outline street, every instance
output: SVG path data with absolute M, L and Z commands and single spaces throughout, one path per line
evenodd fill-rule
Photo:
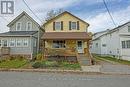
M 83 75 L 79 74 L 81 75 L 73 74 L 58 74 L 46 73 L 30 72 L 0 72 L 0 87 L 129 87 L 130 85 L 130 76 L 126 75 Z

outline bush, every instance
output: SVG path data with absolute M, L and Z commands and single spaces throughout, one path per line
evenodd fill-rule
M 36 60 L 40 61 L 43 60 L 42 53 L 40 53 L 36 55 Z
M 33 64 L 32 67 L 35 68 L 40 68 L 42 66 L 41 62 L 37 62 Z

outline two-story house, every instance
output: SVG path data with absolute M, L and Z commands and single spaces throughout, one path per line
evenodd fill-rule
M 101 33 L 103 34 L 98 33 L 94 34 L 93 36 L 92 45 L 91 52 L 96 54 L 105 55 L 116 56 L 114 57 L 126 60 L 130 60 L 130 22 L 128 22 L 126 23 L 121 25 L 111 30 L 107 30 L 103 32 Z M 98 34 L 98 37 L 96 37 L 97 35 Z
M 80 53 L 84 54 L 84 53 L 88 54 L 89 50 L 89 40 L 91 40 L 91 38 L 88 34 L 87 31 L 89 24 L 86 22 L 77 17 L 70 13 L 66 11 L 49 20 L 45 23 L 42 25 L 44 26 L 42 26 L 45 31 L 44 35 L 42 36 L 42 40 L 43 39 L 45 43 L 44 44 L 44 48 L 47 49 L 53 49 L 51 50 L 59 49 L 63 49 L 65 50 L 70 49 L 74 49 L 78 52 L 76 53 Z
M 9 32 L 1 33 L 0 34 L 0 54 L 3 55 L 20 55 L 25 56 L 29 58 L 31 58 L 38 53 L 39 49 L 40 36 L 42 35 L 42 29 L 41 29 L 39 24 L 25 12 L 23 12 L 19 15 L 7 25 L 9 28 Z

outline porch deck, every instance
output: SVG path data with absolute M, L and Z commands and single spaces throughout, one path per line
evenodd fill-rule
M 72 49 L 45 49 L 44 55 L 44 59 L 45 58 L 48 60 L 63 61 L 76 62 L 78 62 L 77 58 L 78 52 L 77 54 L 76 50 Z

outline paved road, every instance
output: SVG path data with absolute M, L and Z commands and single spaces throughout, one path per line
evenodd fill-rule
M 83 75 L 61 74 L 38 73 L 34 72 L 35 73 L 31 72 L 0 72 L 0 87 L 130 87 L 130 76 L 122 76 L 116 75 L 118 76 L 104 75 Z

